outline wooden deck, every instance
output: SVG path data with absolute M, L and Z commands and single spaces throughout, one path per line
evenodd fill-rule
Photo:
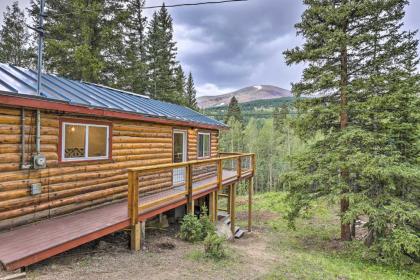
M 14 270 L 35 263 L 109 234 L 127 228 L 130 224 L 127 208 L 127 200 L 77 213 L 46 220 L 33 224 L 16 228 L 7 232 L 0 233 L 0 262 L 6 270 Z M 141 221 L 187 203 L 187 199 L 185 195 L 185 186 L 180 186 L 166 191 L 139 198 L 139 220 Z M 199 181 L 193 183 L 193 198 L 196 199 L 217 189 L 217 179 L 215 175 L 214 177 Z M 252 172 L 242 172 L 241 178 L 237 178 L 237 173 L 233 171 L 223 170 L 223 185 L 226 186 L 252 176 Z

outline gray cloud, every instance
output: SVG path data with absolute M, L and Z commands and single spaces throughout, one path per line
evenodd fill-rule
M 285 88 L 290 88 L 290 83 L 299 80 L 303 66 L 286 67 L 282 53 L 287 48 L 292 48 L 302 43 L 303 39 L 295 36 L 294 24 L 299 21 L 304 8 L 301 0 L 250 0 L 246 2 L 231 3 L 216 5 L 207 5 L 190 7 L 170 8 L 170 12 L 174 20 L 175 38 L 178 43 L 178 58 L 184 67 L 186 71 L 192 71 L 200 94 L 216 94 L 229 91 L 250 85 L 267 84 L 275 85 Z M 420 20 L 417 13 L 420 9 L 420 1 L 412 0 L 405 19 L 405 28 L 413 30 L 420 28 Z M 202 0 L 165 0 L 167 4 L 200 2 Z M 12 3 L 12 0 L 0 0 L 0 12 L 4 11 L 6 5 Z M 147 5 L 161 5 L 163 0 L 147 0 Z M 30 0 L 20 0 L 21 6 L 27 6 Z M 150 17 L 154 11 L 146 9 L 146 14 Z

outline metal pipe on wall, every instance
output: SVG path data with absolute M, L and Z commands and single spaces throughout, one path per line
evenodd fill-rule
M 25 164 L 25 110 L 23 107 L 21 110 L 21 165 L 20 165 L 22 169 L 24 168 Z

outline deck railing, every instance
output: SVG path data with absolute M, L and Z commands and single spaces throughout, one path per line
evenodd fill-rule
M 133 168 L 128 169 L 128 212 L 132 225 L 138 222 L 139 211 L 161 204 L 174 199 L 187 197 L 189 211 L 192 202 L 193 192 L 199 192 L 213 186 L 217 186 L 221 191 L 224 181 L 239 179 L 244 175 L 248 175 L 252 176 L 255 170 L 255 154 L 249 153 L 220 153 L 219 157 L 208 159 L 166 164 L 154 165 L 145 167 Z M 154 189 L 153 192 L 157 193 L 161 192 L 166 194 L 156 199 L 139 204 L 140 185 L 142 184 L 141 178 L 146 176 L 155 176 L 155 181 L 164 180 L 168 183 L 164 189 Z M 194 174 L 201 167 L 205 167 L 211 171 L 207 173 L 207 180 L 203 179 L 204 177 L 199 174 L 194 176 Z M 223 170 L 234 171 L 229 173 L 229 177 L 223 176 Z M 193 189 L 194 182 L 201 182 L 195 185 Z M 178 190 L 172 192 L 170 190 Z

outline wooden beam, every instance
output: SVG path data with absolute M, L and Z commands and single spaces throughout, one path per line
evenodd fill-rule
M 209 216 L 211 221 L 214 222 L 215 220 L 215 192 L 211 192 L 210 194 L 209 192 Z
M 238 181 L 241 177 L 242 173 L 242 169 L 241 162 L 242 164 L 241 156 L 238 156 L 237 161 L 237 175 Z
M 248 179 L 248 232 L 251 232 L 252 228 L 252 208 L 253 190 L 253 177 L 252 177 Z
M 217 223 L 218 221 L 218 193 L 217 189 L 214 193 L 214 222 Z
M 193 175 L 192 164 L 188 164 L 186 167 L 186 179 L 187 199 L 187 213 L 194 214 L 194 209 L 193 190 L 193 186 L 192 177 Z
M 217 161 L 217 179 L 218 187 L 219 191 L 221 191 L 223 187 L 223 172 L 222 159 L 221 159 Z
M 230 196 L 231 200 L 230 205 L 230 210 L 231 226 L 231 230 L 233 235 L 235 235 L 236 217 L 236 211 L 235 207 L 236 197 L 236 184 L 232 184 L 230 187 L 230 192 L 231 192 Z
M 141 240 L 141 227 L 139 222 L 138 221 L 135 225 L 131 225 L 131 239 L 130 246 L 132 251 L 138 251 L 140 250 Z

